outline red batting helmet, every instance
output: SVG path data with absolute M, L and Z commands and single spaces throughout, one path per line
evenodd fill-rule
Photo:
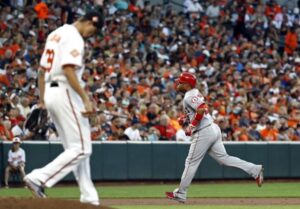
M 176 83 L 179 84 L 186 83 L 190 84 L 193 89 L 196 85 L 197 80 L 196 79 L 195 75 L 192 74 L 188 72 L 183 72 L 183 74 L 182 72 L 178 78 L 177 77 Z

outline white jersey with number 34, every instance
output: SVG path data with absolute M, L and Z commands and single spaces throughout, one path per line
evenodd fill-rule
M 63 71 L 63 65 L 72 65 L 77 66 L 78 70 L 76 72 L 79 81 L 81 81 L 81 77 L 84 69 L 83 61 L 84 49 L 84 41 L 82 37 L 76 28 L 72 25 L 65 24 L 52 32 L 48 35 L 44 51 L 40 63 L 40 65 L 46 72 L 45 82 L 57 81 L 61 81 L 66 82 L 66 78 Z

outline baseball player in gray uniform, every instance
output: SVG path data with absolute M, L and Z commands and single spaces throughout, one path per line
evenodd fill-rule
M 23 178 L 28 187 L 37 198 L 45 198 L 44 187 L 51 187 L 72 171 L 74 174 L 80 189 L 80 202 L 96 205 L 100 204 L 97 192 L 91 179 L 90 170 L 90 156 L 92 152 L 92 148 L 89 122 L 88 117 L 94 114 L 93 105 L 83 87 L 84 84 L 81 78 L 84 68 L 84 42 L 83 38 L 87 38 L 95 34 L 102 29 L 104 19 L 101 11 L 91 11 L 80 18 L 72 25 L 66 24 L 51 32 L 47 38 L 45 48 L 40 63 L 39 76 L 40 104 L 41 108 L 47 108 L 56 127 L 64 148 L 64 151 L 51 162 L 42 168 L 34 170 Z
M 188 188 L 205 154 L 208 152 L 210 156 L 216 160 L 220 164 L 239 168 L 243 170 L 253 177 L 260 188 L 263 182 L 263 166 L 254 164 L 229 155 L 228 155 L 222 142 L 222 138 L 221 131 L 218 125 L 214 123 L 212 118 L 208 111 L 207 106 L 201 93 L 195 88 L 196 84 L 196 77 L 192 74 L 188 72 L 183 72 L 176 81 L 176 90 L 180 92 L 185 93 L 183 103 L 185 114 L 186 115 L 178 120 L 182 124 L 188 124 L 185 128 L 185 132 L 187 136 L 191 136 L 192 141 L 187 158 L 186 157 L 185 167 L 179 187 L 172 192 L 166 192 L 166 197 L 183 203 L 186 201 Z

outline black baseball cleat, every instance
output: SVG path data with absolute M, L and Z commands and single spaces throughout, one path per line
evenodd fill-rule
M 31 180 L 27 177 L 24 178 L 25 183 L 27 186 L 31 191 L 34 196 L 38 198 L 45 198 L 47 197 L 44 191 L 44 188 L 43 187 L 38 185 Z

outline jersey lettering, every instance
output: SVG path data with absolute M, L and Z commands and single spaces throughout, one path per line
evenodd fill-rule
M 55 34 L 54 33 L 53 37 L 50 38 L 50 41 L 53 41 L 58 43 L 60 41 L 61 37 L 59 35 Z
M 204 101 L 202 100 L 204 100 L 202 95 L 201 94 L 197 94 L 196 96 L 191 97 L 191 103 L 200 103 Z
M 50 49 L 47 49 L 46 51 L 47 61 L 48 67 L 47 65 L 46 69 L 48 72 L 51 71 L 53 63 L 55 52 L 54 54 L 54 50 Z

